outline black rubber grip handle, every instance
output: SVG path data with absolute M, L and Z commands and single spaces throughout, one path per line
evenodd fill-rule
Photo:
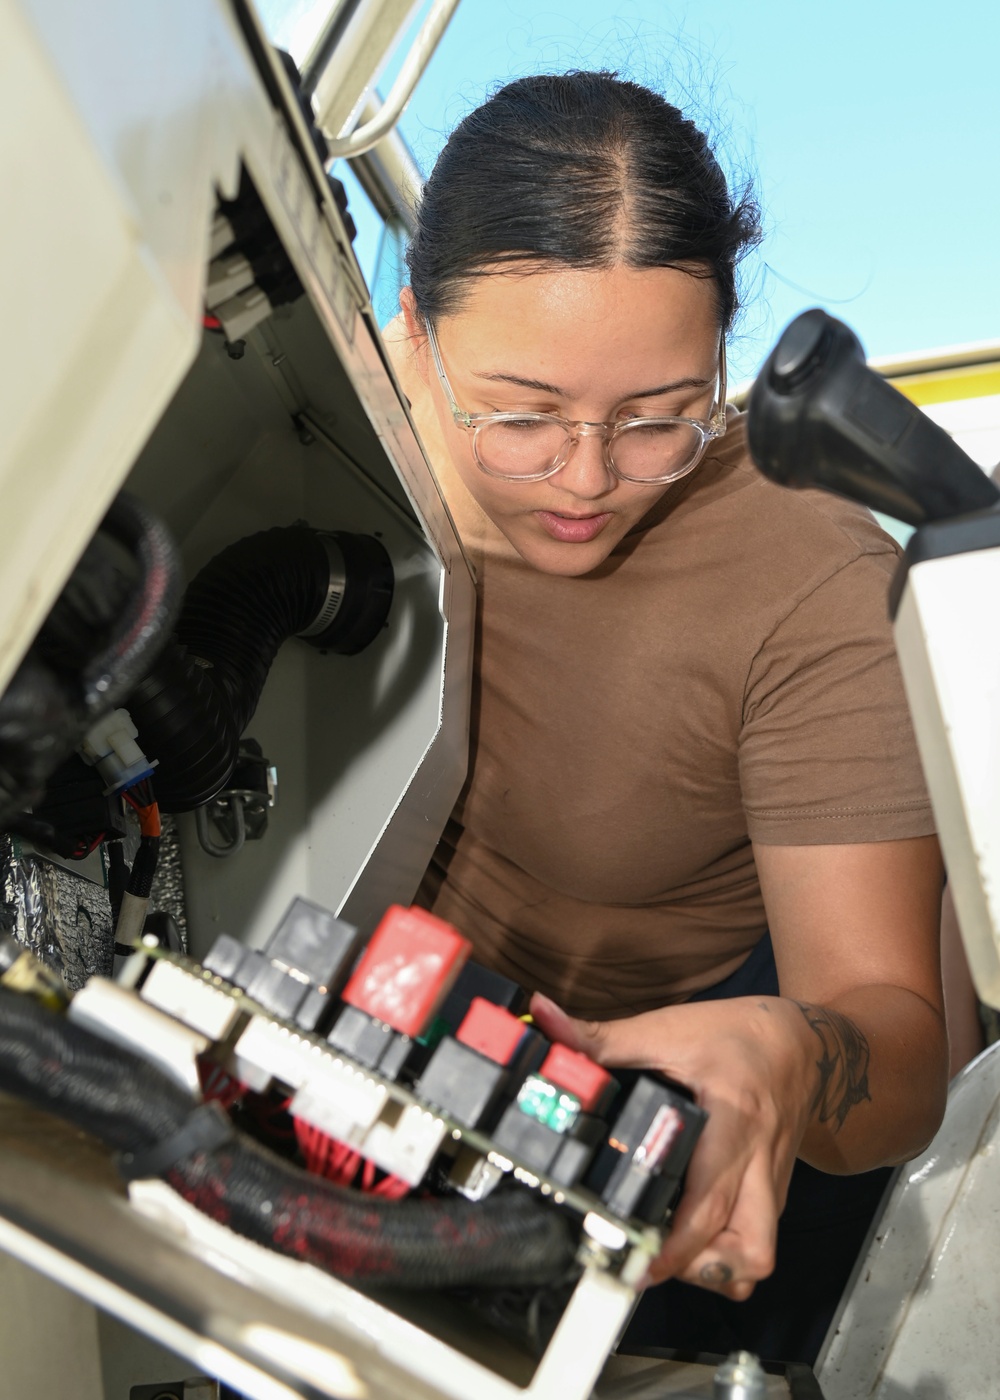
M 748 436 L 750 451 L 760 472 L 778 483 L 798 488 L 817 487 L 833 491 L 914 526 L 996 506 L 1000 492 L 979 466 L 938 425 L 866 364 L 863 348 L 849 327 L 817 308 L 798 316 L 785 330 L 754 384 L 749 403 Z

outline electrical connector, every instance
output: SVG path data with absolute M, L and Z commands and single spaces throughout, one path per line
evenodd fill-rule
M 469 1127 L 477 1127 L 487 1122 L 508 1078 L 503 1067 L 449 1036 L 442 1039 L 414 1087 L 416 1094 L 444 1111 L 457 1121 Z
M 361 1153 L 379 1168 L 413 1186 L 417 1186 L 428 1171 L 446 1135 L 446 1125 L 440 1118 L 416 1104 L 409 1104 L 400 1111 L 397 1104 L 387 1104 L 382 1116 L 373 1126 L 364 1141 Z
M 295 1023 L 304 1030 L 312 1032 L 322 1032 L 323 1024 L 335 1003 L 333 994 L 318 988 L 310 988 L 294 1014 Z
M 388 1045 L 388 1040 L 392 1028 L 354 1007 L 349 1005 L 343 1008 L 327 1037 L 329 1044 L 343 1051 L 353 1059 L 370 1068 L 375 1067 Z
M 543 1063 L 540 1072 L 542 1076 L 575 1096 L 584 1112 L 603 1114 L 609 1106 L 617 1088 L 616 1082 L 608 1072 L 585 1055 L 561 1044 L 554 1044 Z
M 240 970 L 248 950 L 238 940 L 227 934 L 219 934 L 203 962 L 203 967 L 233 985 L 242 986 L 240 978 Z
M 414 1039 L 424 1034 L 472 948 L 470 942 L 450 925 L 423 910 L 391 906 L 373 934 L 342 995 L 344 1001 Z
M 191 973 L 168 960 L 157 960 L 152 964 L 139 992 L 142 999 L 217 1042 L 226 1037 L 241 1014 L 239 1002 L 233 994 Z
M 261 965 L 245 986 L 246 994 L 277 1017 L 287 1020 L 294 1020 L 298 1010 L 309 990 L 308 984 L 266 959 L 261 959 Z
M 496 1145 L 537 1171 L 547 1173 L 559 1154 L 564 1141 L 563 1135 L 523 1111 L 521 1105 L 513 1102 L 505 1111 L 492 1135 Z
M 503 1007 L 517 1017 L 528 1011 L 529 993 L 514 981 L 473 961 L 468 961 L 463 966 L 453 986 L 444 999 L 439 1012 L 451 1032 L 461 1024 L 475 998 L 480 997 L 492 1004 Z
M 581 1105 L 577 1097 L 564 1091 L 541 1076 L 532 1075 L 526 1079 L 519 1090 L 516 1102 L 520 1111 L 559 1134 L 564 1134 L 570 1130 L 580 1115 Z
M 78 751 L 85 762 L 97 769 L 105 783 L 107 793 L 122 791 L 152 774 L 156 765 L 148 759 L 136 742 L 138 731 L 126 709 L 117 709 L 99 719 L 88 731 Z
M 275 965 L 299 975 L 315 987 L 327 992 L 338 992 L 345 982 L 356 957 L 360 938 L 358 930 L 352 925 L 338 918 L 326 909 L 298 896 L 291 904 L 264 948 L 265 954 Z
M 455 1034 L 457 1040 L 497 1063 L 506 1066 L 511 1062 L 526 1031 L 525 1024 L 507 1010 L 481 997 L 475 997 Z
M 272 1013 L 311 1032 L 321 1030 L 332 1012 L 336 993 L 346 979 L 356 955 L 359 939 L 358 929 L 304 898 L 295 898 L 263 950 L 248 949 L 227 934 L 218 936 L 203 966 L 242 989 Z
M 600 1193 L 609 1210 L 622 1217 L 636 1217 L 653 1224 L 661 1224 L 664 1214 L 679 1189 L 682 1177 L 707 1117 L 706 1113 L 682 1094 L 661 1081 L 641 1075 L 612 1129 L 606 1151 L 618 1157 Z
M 563 1142 L 549 1170 L 549 1174 L 556 1182 L 567 1187 L 574 1187 L 581 1181 L 593 1158 L 595 1150 L 604 1139 L 607 1129 L 606 1121 L 584 1112 L 578 1118 L 570 1131 L 563 1136 Z

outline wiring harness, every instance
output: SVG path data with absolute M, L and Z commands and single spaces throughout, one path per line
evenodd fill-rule
M 305 1172 L 234 1130 L 217 1108 L 199 1104 L 145 1060 L 114 1046 L 28 997 L 0 988 L 0 1089 L 50 1111 L 91 1133 L 123 1157 L 126 1177 L 146 1160 L 181 1196 L 210 1217 L 263 1246 L 316 1265 L 344 1279 L 374 1287 L 432 1288 L 537 1286 L 564 1280 L 573 1266 L 576 1245 L 564 1216 L 519 1191 L 499 1192 L 482 1204 L 453 1199 L 401 1200 L 357 1193 Z

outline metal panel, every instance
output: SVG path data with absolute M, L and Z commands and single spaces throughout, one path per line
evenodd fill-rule
M 1000 769 L 1000 654 L 975 604 L 1000 596 L 1000 549 L 987 549 L 919 563 L 910 569 L 895 623 L 895 638 L 906 692 L 942 845 L 952 893 L 972 974 L 980 997 L 990 1005 L 1000 1006 Z
M 826 1400 L 984 1400 L 996 1394 L 1000 1362 L 1000 1280 L 996 1265 L 996 1241 L 1000 1232 L 1000 1045 L 994 1045 L 964 1070 L 952 1084 L 944 1124 L 926 1152 L 903 1168 L 879 1221 L 816 1366 Z

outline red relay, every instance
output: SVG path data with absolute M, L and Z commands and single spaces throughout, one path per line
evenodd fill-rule
M 397 1030 L 415 1038 L 422 1035 L 468 957 L 472 946 L 455 928 L 424 910 L 393 905 L 385 913 L 342 994 L 343 1000 Z
M 540 1074 L 562 1089 L 576 1096 L 580 1101 L 583 1112 L 593 1112 L 599 1108 L 612 1082 L 612 1077 L 608 1072 L 584 1055 L 560 1044 L 554 1044 L 541 1067 Z
M 474 997 L 455 1035 L 457 1040 L 500 1065 L 508 1066 L 527 1028 L 525 1024 L 505 1008 L 480 997 Z

